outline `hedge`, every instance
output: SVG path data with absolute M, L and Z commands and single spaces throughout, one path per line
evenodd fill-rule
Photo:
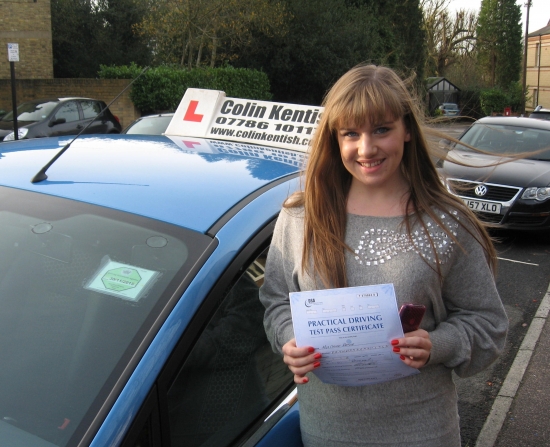
M 522 104 L 522 85 L 518 82 L 512 82 L 507 89 L 494 88 L 490 89 L 482 90 L 480 94 L 480 101 L 482 110 L 486 115 L 490 115 L 494 112 L 503 113 L 505 107 L 511 107 L 512 111 L 515 112 L 520 111 Z
M 230 97 L 260 100 L 268 100 L 272 98 L 269 81 L 267 75 L 261 71 L 249 69 L 228 67 L 183 69 L 179 67 L 159 66 L 147 70 L 133 83 L 130 96 L 135 106 L 143 113 L 151 113 L 161 111 L 174 111 L 179 104 L 187 88 L 198 88 L 218 90 L 222 90 Z M 134 64 L 127 66 L 102 66 L 98 74 L 100 78 L 131 79 L 135 78 L 144 70 L 138 66 Z

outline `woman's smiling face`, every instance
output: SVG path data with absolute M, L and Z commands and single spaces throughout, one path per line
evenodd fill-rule
M 411 137 L 405 126 L 402 118 L 394 118 L 387 115 L 385 121 L 374 125 L 367 123 L 360 126 L 349 123 L 345 123 L 337 129 L 338 141 L 343 164 L 352 176 L 352 188 L 362 188 L 371 189 L 385 188 L 394 189 L 405 182 L 400 166 L 403 155 L 405 142 L 410 141 Z

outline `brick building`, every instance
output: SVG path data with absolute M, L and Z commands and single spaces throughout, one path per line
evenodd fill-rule
M 51 18 L 51 7 L 50 0 L 0 0 L 0 79 L 10 79 L 10 64 L 8 60 L 7 43 L 19 43 L 19 62 L 15 62 L 15 70 L 17 79 L 53 79 L 53 64 Z
M 530 98 L 526 105 L 526 110 L 531 110 L 539 104 L 546 108 L 550 108 L 550 20 L 547 26 L 533 32 L 528 35 L 527 59 L 526 70 L 526 82 Z
M 8 58 L 8 43 L 17 43 L 19 47 L 19 61 L 14 63 L 16 80 L 15 85 L 17 104 L 28 100 L 51 97 L 84 96 L 103 100 L 108 104 L 128 84 L 129 80 L 99 79 L 54 79 L 53 68 L 51 17 L 51 0 L 0 0 L 0 111 L 11 111 L 13 107 L 10 65 Z M 120 118 L 121 123 L 124 127 L 141 115 L 134 105 L 129 96 L 128 90 L 110 107 L 112 112 Z

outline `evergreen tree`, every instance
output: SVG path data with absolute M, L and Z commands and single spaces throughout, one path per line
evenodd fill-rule
M 426 55 L 426 36 L 423 27 L 423 14 L 419 0 L 386 0 L 386 6 L 380 9 L 380 15 L 385 9 L 389 12 L 387 19 L 392 30 L 392 33 L 397 44 L 395 48 L 397 53 L 397 68 L 408 74 L 412 74 L 416 76 L 419 83 L 423 83 L 425 74 L 424 71 Z M 385 2 L 377 2 L 379 6 Z
M 51 0 L 52 32 L 52 40 L 54 63 L 54 76 L 62 78 L 67 77 L 84 77 L 95 78 L 101 65 L 127 65 L 133 62 L 139 65 L 147 65 L 150 59 L 150 51 L 145 40 L 134 33 L 133 28 L 135 24 L 141 21 L 146 10 L 146 0 Z
M 508 89 L 512 83 L 520 80 L 522 55 L 522 38 L 521 9 L 515 0 L 482 0 L 478 23 L 477 32 L 478 61 L 482 68 L 482 72 L 486 73 L 485 81 L 490 86 Z
M 96 13 L 102 25 L 98 30 L 98 56 L 102 65 L 128 65 L 133 62 L 140 66 L 148 65 L 151 58 L 151 52 L 146 38 L 136 33 L 136 25 L 141 22 L 148 10 L 147 2 L 143 0 L 96 0 Z
M 93 12 L 93 6 L 90 0 L 51 0 L 52 39 L 54 70 L 54 76 L 59 78 L 72 77 L 93 77 L 94 73 L 88 56 L 90 48 L 95 40 L 95 31 L 98 26 Z
M 422 25 L 422 14 L 418 0 L 285 0 L 289 16 L 287 34 L 269 38 L 259 31 L 254 34 L 256 45 L 243 51 L 234 64 L 263 70 L 269 76 L 275 100 L 307 104 L 319 104 L 326 92 L 337 79 L 348 70 L 359 63 L 371 63 L 387 65 L 407 75 L 414 73 L 422 80 L 425 55 Z

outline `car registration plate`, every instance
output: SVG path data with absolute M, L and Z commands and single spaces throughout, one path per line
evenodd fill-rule
M 463 199 L 465 203 L 468 207 L 474 211 L 484 212 L 488 213 L 497 214 L 501 214 L 501 204 L 497 203 L 489 202 L 474 200 L 467 199 Z

